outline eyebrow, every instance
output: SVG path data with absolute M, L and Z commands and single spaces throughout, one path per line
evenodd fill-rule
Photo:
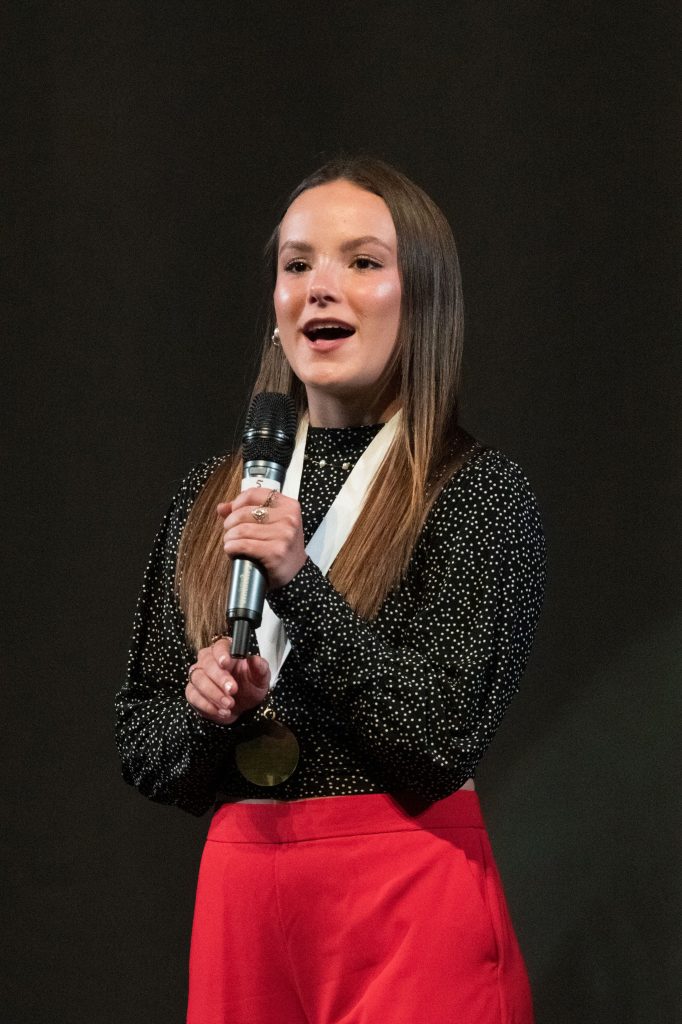
M 378 245 L 390 252 L 392 247 L 376 236 L 366 235 L 345 242 L 340 246 L 340 250 L 345 253 L 368 244 L 373 244 Z M 286 240 L 279 249 L 280 255 L 284 250 L 289 249 L 304 253 L 312 253 L 314 247 L 308 243 L 296 240 Z

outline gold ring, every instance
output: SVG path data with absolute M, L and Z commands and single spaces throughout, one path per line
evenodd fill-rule
M 211 637 L 210 642 L 210 647 L 218 641 L 222 639 L 231 640 L 230 634 L 223 633 L 219 634 L 216 634 Z
M 268 515 L 268 510 L 263 506 L 259 506 L 251 511 L 252 518 L 258 523 L 262 523 L 267 519 Z
M 192 681 L 192 673 L 201 667 L 198 665 L 194 665 L 189 669 L 188 676 L 188 682 L 191 683 Z
M 274 489 L 272 489 L 268 497 L 261 507 L 267 508 L 274 504 L 274 500 L 275 496 L 278 492 Z

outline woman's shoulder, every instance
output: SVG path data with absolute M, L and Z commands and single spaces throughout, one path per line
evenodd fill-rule
M 539 515 L 537 498 L 525 472 L 518 462 L 496 447 L 484 445 L 479 445 L 461 467 L 446 479 L 428 517 L 432 522 L 441 523 L 465 520 L 474 521 L 480 526 L 490 522 L 530 520 L 539 526 Z
M 507 487 L 530 489 L 529 480 L 520 464 L 500 449 L 479 442 L 471 457 L 467 459 L 462 467 L 449 478 L 443 490 L 465 486 L 475 489 L 490 489 L 494 490 Z
M 194 465 L 181 479 L 179 484 L 176 483 L 174 493 L 166 514 L 172 533 L 176 533 L 182 529 L 192 507 L 201 492 L 214 473 L 230 459 L 229 454 L 211 456 Z
M 230 458 L 229 454 L 211 456 L 196 464 L 188 471 L 182 480 L 176 494 L 176 500 L 185 501 L 191 505 L 209 479 L 219 467 L 223 466 Z

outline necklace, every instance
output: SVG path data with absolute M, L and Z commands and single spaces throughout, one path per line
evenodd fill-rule
M 308 454 L 303 454 L 304 461 L 322 469 L 328 466 L 339 468 L 347 473 L 351 469 L 354 464 L 351 460 L 346 460 L 340 462 L 337 460 L 314 457 Z

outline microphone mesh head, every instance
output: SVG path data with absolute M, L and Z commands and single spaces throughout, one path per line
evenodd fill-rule
M 295 403 L 289 395 L 276 392 L 262 392 L 254 396 L 247 414 L 243 437 L 243 458 L 245 462 L 263 460 L 274 462 L 285 467 L 289 465 L 294 449 L 297 426 L 297 413 Z

